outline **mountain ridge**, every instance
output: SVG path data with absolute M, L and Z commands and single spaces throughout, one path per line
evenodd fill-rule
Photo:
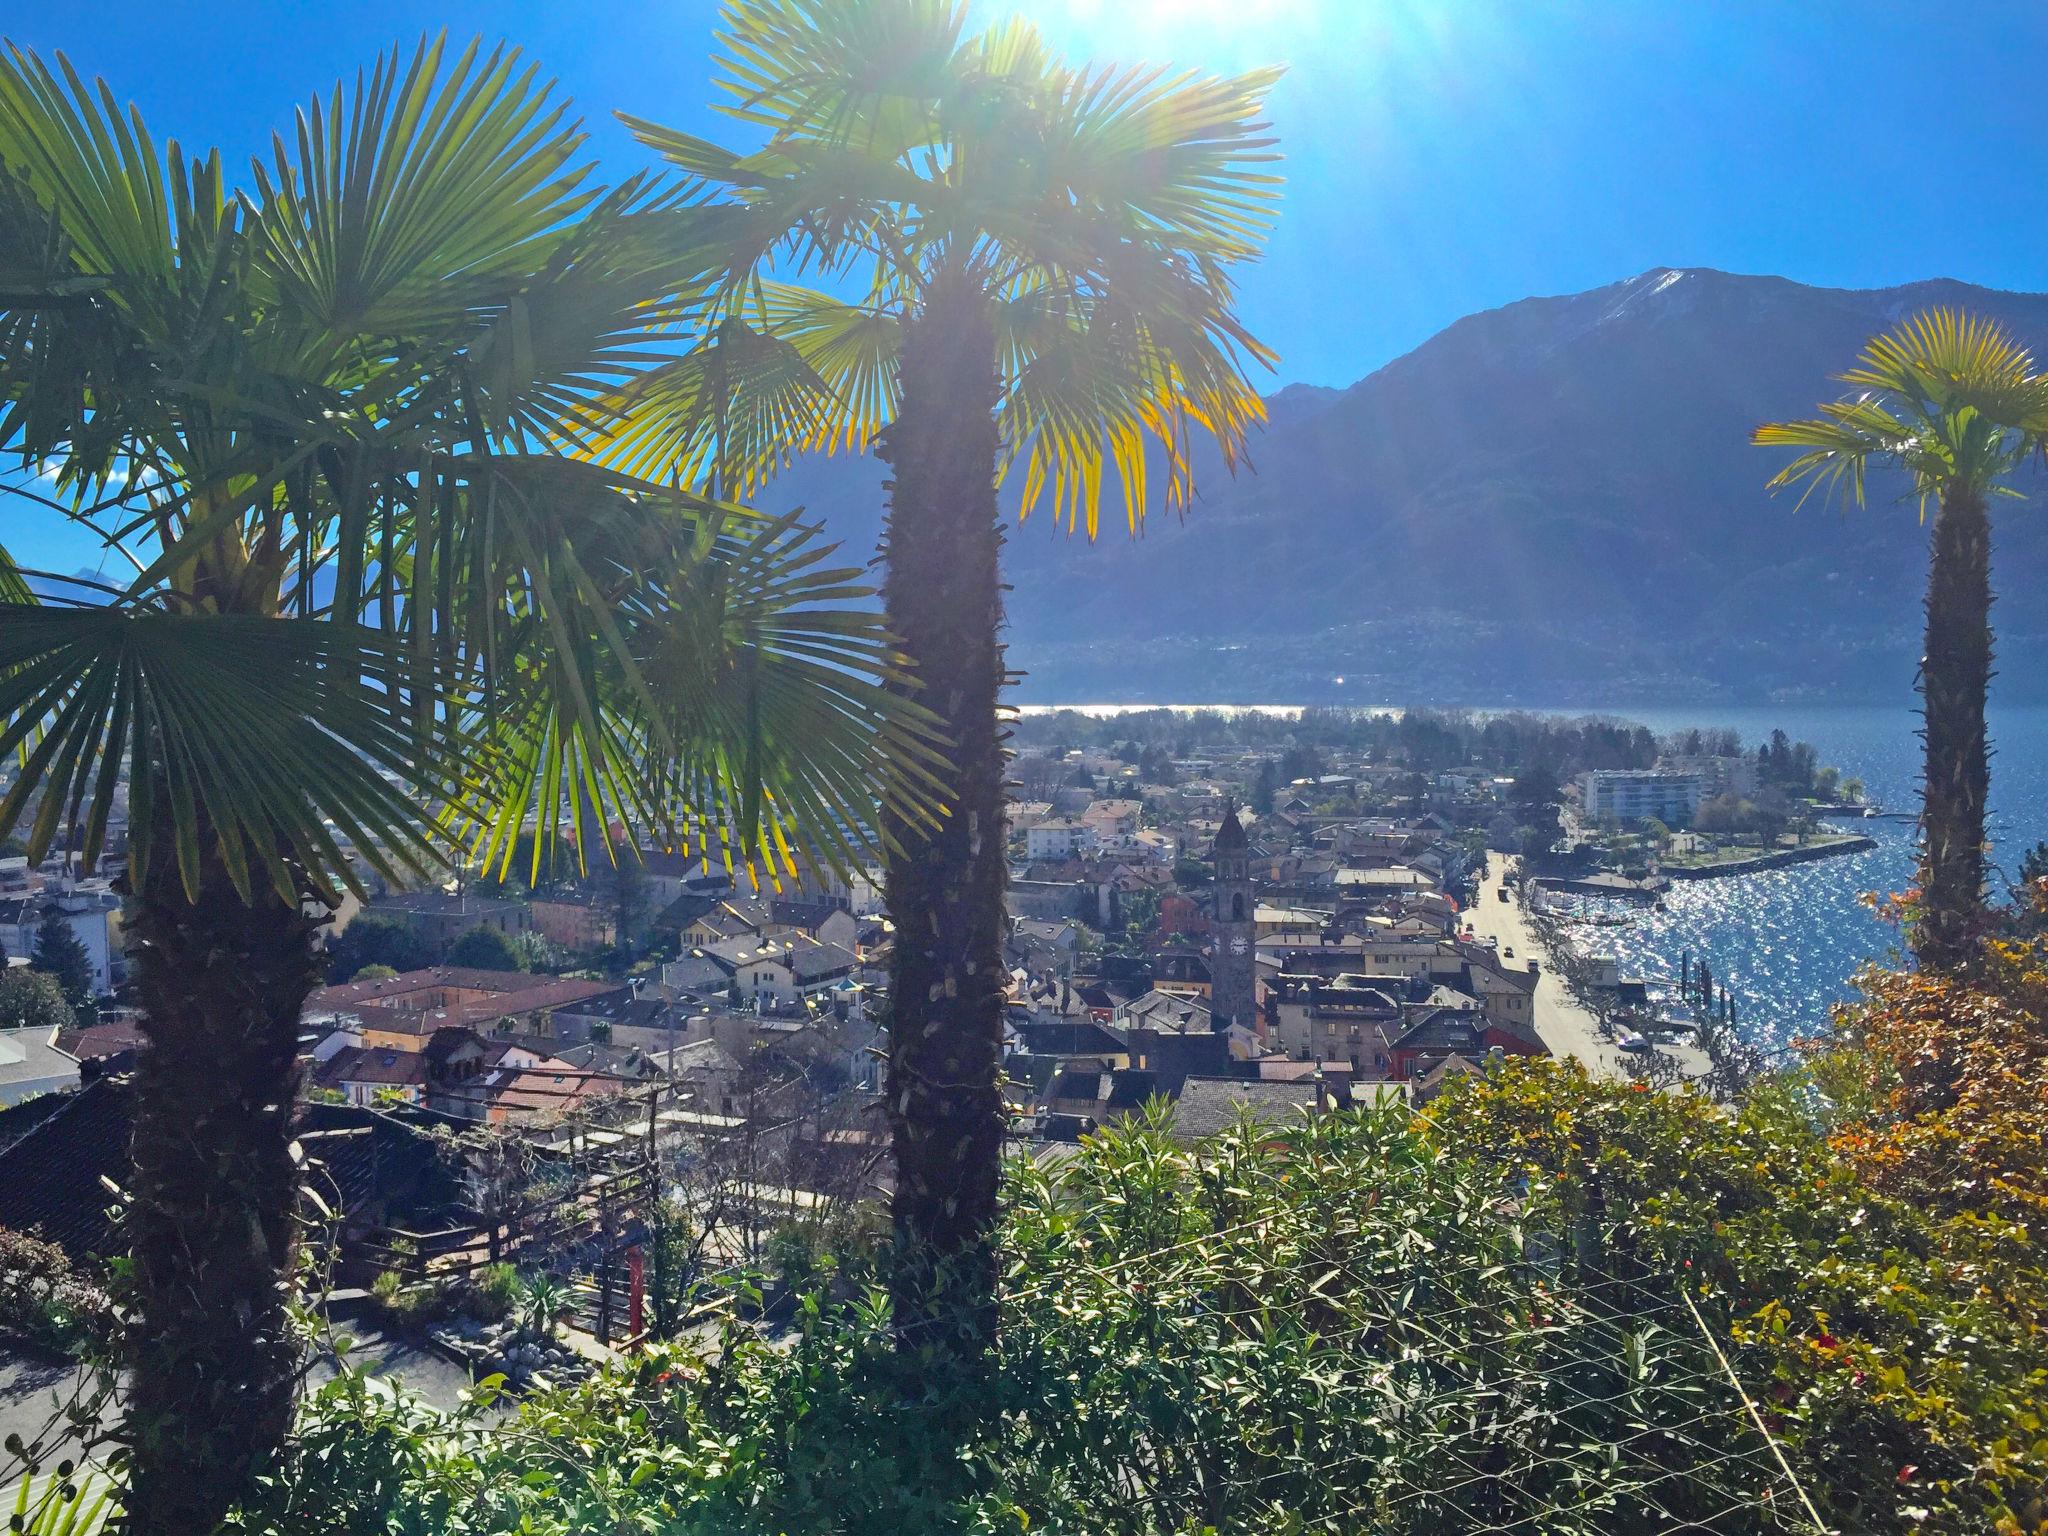
M 1896 481 L 1873 480 L 1870 507 L 1841 520 L 1763 488 L 1785 457 L 1748 445 L 1757 422 L 1812 414 L 1869 336 L 1924 308 L 1951 303 L 1989 315 L 2048 356 L 2048 295 L 2000 292 L 1941 277 L 1880 289 L 1837 289 L 1703 268 L 1660 267 L 1580 294 L 1530 297 L 1464 317 L 1345 388 L 1297 384 L 1275 391 L 1248 469 L 1232 480 L 1205 454 L 1200 496 L 1183 520 L 1156 516 L 1134 541 L 1109 506 L 1098 542 L 1045 536 L 1037 518 L 1009 529 L 1011 662 L 1025 673 L 1020 699 L 1273 700 L 1326 703 L 1623 704 L 1898 698 L 1912 684 L 1926 539 Z M 2043 696 L 2048 676 L 2048 525 L 2028 503 L 2000 503 L 1994 547 L 2004 697 Z M 841 460 L 802 463 L 774 487 L 768 505 L 804 504 L 856 554 L 872 548 L 881 506 L 879 465 Z

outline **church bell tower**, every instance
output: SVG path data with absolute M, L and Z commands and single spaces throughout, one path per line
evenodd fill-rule
M 1255 911 L 1249 867 L 1249 847 L 1234 801 L 1226 806 L 1226 813 L 1213 845 L 1214 879 L 1211 918 L 1214 946 L 1210 962 L 1212 1027 L 1219 1031 L 1231 1025 L 1255 1029 Z

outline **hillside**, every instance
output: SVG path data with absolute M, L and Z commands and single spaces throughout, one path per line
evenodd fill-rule
M 1782 456 L 1748 446 L 1748 429 L 1763 420 L 1810 412 L 1871 333 L 1931 304 L 1961 305 L 1993 315 L 2048 353 L 2048 296 L 1999 293 L 1943 279 L 1870 292 L 1817 289 L 1777 278 L 1666 268 L 1572 297 L 1531 299 L 1464 319 L 1344 391 L 1295 386 L 1278 392 L 1250 474 L 1210 477 L 1185 523 L 1158 519 L 1136 543 L 1114 528 L 1093 548 L 1035 522 L 1011 532 L 1012 660 L 1028 673 L 1022 698 L 1573 704 L 1895 698 L 1912 683 L 1926 536 L 1898 485 L 1874 485 L 1873 506 L 1849 516 L 1764 492 Z M 2006 697 L 2042 692 L 2048 648 L 2048 526 L 2033 500 L 1996 507 L 2002 685 Z M 881 500 L 875 465 L 800 465 L 770 500 L 804 503 L 862 553 L 871 548 Z

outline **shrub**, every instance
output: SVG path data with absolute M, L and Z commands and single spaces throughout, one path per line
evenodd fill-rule
M 487 1266 L 479 1272 L 465 1299 L 465 1310 L 480 1321 L 494 1322 L 503 1320 L 511 1316 L 519 1294 L 519 1278 L 513 1266 L 505 1262 Z
M 524 1280 L 519 1289 L 518 1306 L 522 1326 L 532 1333 L 544 1336 L 552 1334 L 558 1321 L 568 1310 L 569 1297 L 565 1288 L 551 1276 L 539 1273 Z
M 39 1347 L 69 1354 L 87 1353 L 111 1346 L 116 1322 L 110 1297 L 103 1287 L 76 1271 L 61 1247 L 37 1237 L 0 1227 L 0 1332 L 10 1332 Z

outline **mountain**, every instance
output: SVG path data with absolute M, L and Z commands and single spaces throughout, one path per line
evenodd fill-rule
M 1811 414 L 1869 336 L 1924 308 L 1950 304 L 1993 316 L 2048 358 L 2048 296 L 2002 293 L 1947 280 L 1854 292 L 1701 269 L 1660 269 L 1586 294 L 1528 300 L 1466 318 L 1343 391 L 1295 384 L 1275 394 L 1248 472 L 1204 475 L 1202 496 L 1184 519 L 1156 518 L 1136 541 L 1112 523 L 1093 547 L 1035 519 L 1010 531 L 1011 653 L 1026 699 L 1601 705 L 1899 698 L 1912 685 L 1927 539 L 1903 482 L 1873 481 L 1870 507 L 1845 513 L 1763 489 L 1786 455 L 1748 445 L 1755 423 Z M 2048 697 L 2048 528 L 2034 476 L 2026 500 L 1994 504 L 2002 697 Z M 879 466 L 833 460 L 797 465 L 769 500 L 804 504 L 861 555 L 872 550 L 881 501 Z

